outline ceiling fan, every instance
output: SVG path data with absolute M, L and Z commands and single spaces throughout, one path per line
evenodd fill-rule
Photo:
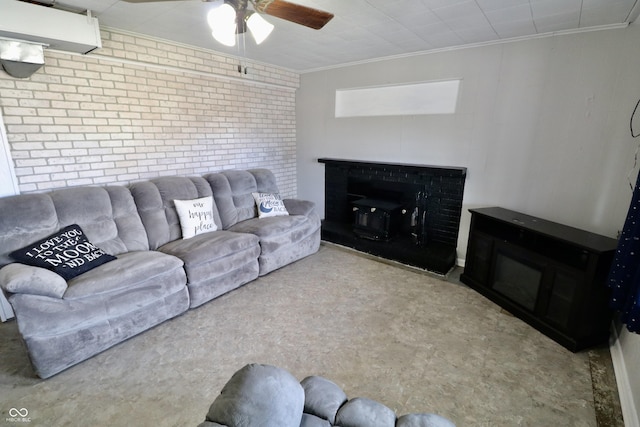
M 260 25 L 271 27 L 267 33 L 274 27 L 259 17 L 259 14 L 265 14 L 279 18 L 317 30 L 322 28 L 332 19 L 334 15 L 330 13 L 284 0 L 224 0 L 222 6 L 215 9 L 219 9 L 224 6 L 230 6 L 233 10 L 234 15 L 232 18 L 234 27 L 233 34 L 241 34 L 245 32 L 248 26 L 255 38 L 256 32 L 249 21 L 253 18 L 255 22 L 261 19 Z M 143 3 L 148 2 L 167 1 L 165 0 L 123 0 L 132 3 Z M 216 29 L 211 21 L 212 19 L 210 14 L 209 21 L 215 34 Z M 247 8 L 250 3 L 257 14 Z M 202 0 L 206 2 L 217 1 L 215 0 Z M 231 13 L 229 8 L 227 8 L 227 13 Z M 260 43 L 256 37 L 256 42 Z M 229 28 L 224 29 L 228 32 Z M 225 19 L 229 19 L 228 15 Z M 221 24 L 216 22 L 218 26 Z M 227 26 L 231 24 L 227 22 Z M 222 40 L 218 40 L 225 44 Z M 266 37 L 264 36 L 261 41 Z

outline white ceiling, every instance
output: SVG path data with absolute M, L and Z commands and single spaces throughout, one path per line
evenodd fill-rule
M 212 38 L 206 20 L 206 13 L 222 1 L 208 2 L 197 0 L 130 3 L 120 0 L 57 0 L 56 3 L 91 10 L 103 26 L 121 29 L 240 56 L 302 72 L 355 62 L 477 43 L 489 42 L 561 31 L 567 31 L 632 22 L 640 13 L 640 0 L 289 0 L 296 3 L 333 13 L 335 17 L 322 30 L 314 30 L 273 17 L 264 16 L 277 27 L 262 45 L 257 47 L 250 36 L 237 48 L 227 48 L 219 44 Z

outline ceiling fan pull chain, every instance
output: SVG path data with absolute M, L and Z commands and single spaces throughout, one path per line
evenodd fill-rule
M 241 65 L 243 61 L 244 63 L 244 72 L 245 76 L 247 74 L 247 70 L 246 49 L 246 33 L 243 35 L 238 35 L 238 37 L 242 37 L 242 48 Z M 242 67 L 240 70 L 241 74 L 242 72 Z

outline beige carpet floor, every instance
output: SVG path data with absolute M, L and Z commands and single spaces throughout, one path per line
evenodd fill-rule
M 412 412 L 435 412 L 451 419 L 459 426 L 597 426 L 589 352 L 573 354 L 470 289 L 430 275 L 383 263 L 324 244 L 319 253 L 272 273 L 106 351 L 47 380 L 35 379 L 14 320 L 0 325 L 0 425 L 18 425 L 8 420 L 10 408 L 27 408 L 31 426 L 195 426 L 203 420 L 209 406 L 233 372 L 248 363 L 257 362 L 282 366 L 300 379 L 308 375 L 323 375 L 340 385 L 350 397 L 365 396 L 382 402 L 400 414 Z

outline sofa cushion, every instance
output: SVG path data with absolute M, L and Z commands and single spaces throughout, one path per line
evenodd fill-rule
M 53 202 L 49 194 L 42 193 L 38 194 L 27 194 L 0 198 L 0 266 L 15 262 L 9 255 L 13 251 L 23 247 L 28 243 L 36 241 L 57 231 L 60 227 Z
M 138 213 L 136 204 L 130 191 L 127 187 L 119 186 L 108 186 L 103 188 L 108 194 L 111 200 L 112 208 L 112 220 L 115 226 L 116 235 L 108 236 L 113 240 L 108 240 L 99 242 L 92 237 L 94 243 L 110 254 L 117 255 L 122 252 L 136 251 L 144 251 L 149 249 L 147 233 L 145 228 Z M 121 242 L 124 246 L 123 251 L 119 251 L 111 246 Z M 89 236 L 92 236 L 87 228 L 85 228 Z
M 88 241 L 83 231 L 76 223 L 62 229 L 57 232 L 38 241 L 30 244 L 13 252 L 9 255 L 17 261 L 25 264 L 48 269 L 62 276 L 65 280 L 69 280 L 103 264 L 116 259 L 116 257 L 108 254 Z
M 255 201 L 251 193 L 259 191 L 254 176 L 247 171 L 235 170 L 223 171 L 223 172 L 206 175 L 205 179 L 209 182 L 222 223 L 222 228 L 227 229 L 239 222 L 249 219 L 257 217 Z
M 312 202 L 307 200 L 293 199 L 284 199 L 283 202 L 286 208 L 290 215 L 302 215 L 307 216 L 316 215 L 315 210 L 315 204 Z
M 328 421 L 319 417 L 307 413 L 303 413 L 302 421 L 301 422 L 300 427 L 332 427 L 332 424 Z
M 206 197 L 189 200 L 174 200 L 175 207 L 178 214 L 182 233 L 182 239 L 190 238 L 196 235 L 218 230 L 213 218 L 213 196 Z
M 250 364 L 237 371 L 223 388 L 220 394 L 211 405 L 205 420 L 232 427 L 253 427 L 257 426 L 300 427 L 302 418 L 304 403 L 304 391 L 298 381 L 287 371 L 268 365 Z
M 382 404 L 367 398 L 357 397 L 348 401 L 338 412 L 336 419 L 336 425 L 343 427 L 395 427 L 396 420 L 396 416 L 393 410 Z
M 208 287 L 217 287 L 216 279 L 233 273 L 234 271 L 244 269 L 247 264 L 255 265 L 256 275 L 250 274 L 250 281 L 257 276 L 257 259 L 260 252 L 260 248 L 257 237 L 250 234 L 236 233 L 223 230 L 219 230 L 209 233 L 205 233 L 186 240 L 176 240 L 160 247 L 159 251 L 173 255 L 183 260 L 190 292 L 200 283 L 208 283 Z M 218 282 L 224 289 L 219 290 L 211 289 L 210 297 L 217 296 L 241 285 L 249 280 L 243 280 L 230 288 L 230 284 L 223 281 Z M 202 303 L 195 298 L 192 302 L 192 307 Z M 206 292 L 201 296 L 208 300 Z
M 305 392 L 305 403 L 304 412 L 319 417 L 328 421 L 333 425 L 334 424 L 336 415 L 339 409 L 347 400 L 347 395 L 337 384 L 325 378 L 318 376 L 308 376 L 300 382 Z
M 62 298 L 67 288 L 67 282 L 59 275 L 47 269 L 16 263 L 12 263 L 5 266 L 0 269 L 0 286 L 6 291 L 12 293 L 20 293 L 47 296 L 57 298 Z
M 72 300 L 84 298 L 99 298 L 105 294 L 129 291 L 141 286 L 149 286 L 149 281 L 156 277 L 161 276 L 172 270 L 182 269 L 183 263 L 180 259 L 160 252 L 152 251 L 139 251 L 122 254 L 114 261 L 103 265 L 69 281 L 67 290 L 64 296 L 65 300 Z M 184 281 L 179 285 L 184 286 Z
M 182 232 L 178 215 L 175 206 L 174 200 L 187 200 L 205 197 L 212 195 L 211 188 L 206 180 L 201 177 L 179 177 L 175 176 L 157 178 L 151 181 L 135 183 L 131 185 L 130 189 L 138 208 L 138 212 L 147 231 L 149 247 L 154 250 L 167 243 L 182 238 Z M 214 221 L 218 225 L 223 224 L 214 200 L 212 208 Z
M 278 193 L 279 191 L 276 178 L 272 171 L 269 169 L 261 168 L 256 169 L 251 169 L 247 171 L 252 174 L 256 182 L 257 189 L 258 192 L 273 193 Z
M 50 195 L 54 204 L 58 221 L 61 227 L 73 224 L 78 224 L 92 243 L 106 252 L 116 256 L 121 253 L 148 249 L 147 236 L 131 194 L 127 187 L 117 186 L 110 187 L 75 187 L 62 189 L 51 192 Z
M 233 226 L 230 230 L 236 232 L 253 234 L 259 237 L 263 255 L 274 252 L 283 247 L 299 242 L 315 232 L 320 224 L 316 225 L 310 218 L 304 216 L 296 215 L 294 216 L 286 216 L 266 218 L 261 219 L 257 218 L 244 221 Z

